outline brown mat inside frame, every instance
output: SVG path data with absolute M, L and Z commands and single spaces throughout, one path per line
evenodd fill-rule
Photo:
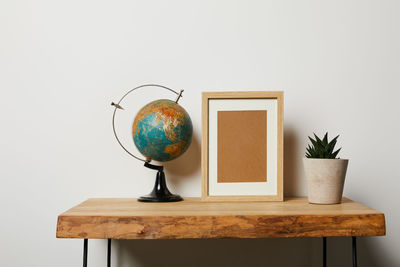
M 267 181 L 267 110 L 245 110 L 243 111 L 218 111 L 218 135 L 217 139 L 218 143 L 217 148 L 217 183 L 242 182 L 263 182 Z

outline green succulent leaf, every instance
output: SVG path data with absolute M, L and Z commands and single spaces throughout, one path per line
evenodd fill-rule
M 328 139 L 328 133 L 327 131 L 322 139 L 320 138 L 314 133 L 314 139 L 309 136 L 308 137 L 311 143 L 306 148 L 306 152 L 305 156 L 308 158 L 328 158 L 332 159 L 336 158 L 341 148 L 337 150 L 334 153 L 334 151 L 339 135 L 334 138 L 330 141 Z
M 328 134 L 327 131 L 323 139 L 323 143 L 325 146 L 328 145 Z
M 336 158 L 336 157 L 340 151 L 341 149 L 340 147 L 339 149 L 335 151 L 332 155 L 332 158 Z
M 317 142 L 309 136 L 308 137 L 314 147 L 317 146 Z
M 327 147 L 328 150 L 327 151 L 328 154 L 332 154 L 333 151 L 336 144 L 336 141 L 332 141 L 334 142 L 330 142 Z
M 314 132 L 314 136 L 318 144 L 322 145 L 322 141 Z

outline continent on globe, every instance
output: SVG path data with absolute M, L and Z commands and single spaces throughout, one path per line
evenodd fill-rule
M 185 109 L 173 101 L 166 99 L 159 99 L 151 102 L 139 110 L 134 120 L 132 130 L 133 138 L 135 145 L 141 154 L 145 156 L 147 160 L 154 160 L 162 162 L 173 160 L 183 154 L 189 148 L 191 141 L 193 132 L 193 128 L 191 120 Z

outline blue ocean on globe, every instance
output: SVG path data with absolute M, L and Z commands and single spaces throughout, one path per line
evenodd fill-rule
M 185 109 L 173 101 L 165 99 L 161 99 L 152 102 L 143 107 L 138 113 L 135 118 L 132 129 L 133 139 L 136 146 L 140 153 L 144 155 L 147 160 L 154 160 L 162 162 L 173 160 L 181 155 L 187 150 L 191 143 L 193 132 L 193 128 L 191 120 Z

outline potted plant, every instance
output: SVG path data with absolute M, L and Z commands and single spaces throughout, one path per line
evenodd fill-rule
M 315 139 L 309 137 L 311 142 L 306 149 L 306 158 L 303 159 L 305 174 L 308 186 L 308 199 L 309 203 L 320 204 L 336 204 L 341 203 L 345 179 L 348 163 L 348 159 L 344 159 L 336 158 L 341 148 L 335 151 L 334 150 L 337 140 L 339 136 L 337 136 L 329 142 L 328 139 L 328 132 L 322 139 L 314 134 Z

